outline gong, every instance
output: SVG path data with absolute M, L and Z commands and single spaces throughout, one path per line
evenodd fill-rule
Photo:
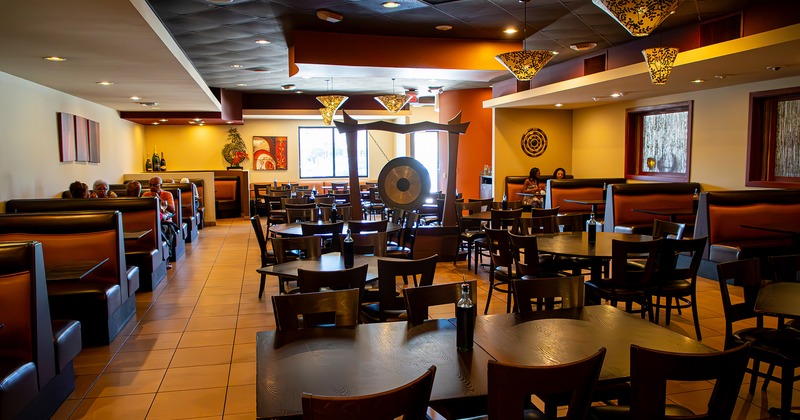
M 387 206 L 407 210 L 413 210 L 421 207 L 430 193 L 430 178 L 427 169 L 418 161 L 409 157 L 398 157 L 388 162 L 381 171 L 378 178 L 378 188 L 382 200 Z

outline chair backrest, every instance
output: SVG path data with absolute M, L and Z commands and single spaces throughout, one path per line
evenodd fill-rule
M 358 289 L 363 295 L 368 269 L 367 264 L 343 270 L 321 271 L 298 269 L 298 279 L 297 283 L 301 293 L 310 293 L 324 291 L 323 288 L 331 290 Z
M 612 240 L 611 289 L 626 288 L 630 289 L 634 288 L 643 290 L 648 287 L 654 273 L 656 265 L 657 247 L 660 240 L 636 242 L 632 241 Z M 629 260 L 640 260 L 646 255 L 646 261 L 643 269 L 632 269 L 632 265 L 628 264 Z
M 381 220 L 352 220 L 348 222 L 348 227 L 352 233 L 371 232 L 386 232 L 388 225 L 388 219 L 383 219 Z
M 335 223 L 326 223 L 322 224 L 314 222 L 305 222 L 300 224 L 303 237 L 304 236 L 321 236 L 323 245 L 322 248 L 322 253 L 335 252 L 339 251 L 340 240 L 339 238 L 342 234 L 344 222 L 340 221 Z
M 491 209 L 491 222 L 490 227 L 493 229 L 498 229 L 516 226 L 521 216 L 522 208 L 517 209 L 503 210 L 495 209 Z
M 507 200 L 507 208 L 510 210 L 521 209 L 522 207 L 522 201 L 518 200 L 513 201 L 509 200 L 508 202 Z M 497 210 L 502 209 L 502 202 L 500 201 L 493 201 L 491 204 L 491 209 L 493 209 Z
M 364 396 L 344 397 L 315 396 L 305 392 L 302 397 L 303 420 L 337 420 L 341 419 L 356 420 L 391 419 L 401 417 L 406 420 L 425 420 L 436 369 L 435 365 L 429 368 L 423 375 L 407 384 L 389 391 Z
M 455 208 L 456 220 L 460 230 L 462 232 L 468 229 L 475 229 L 479 228 L 481 224 L 480 221 L 475 221 L 461 220 L 465 214 L 470 215 L 481 212 L 483 205 L 481 202 L 470 202 L 466 203 L 460 202 L 454 202 Z
M 294 251 L 299 251 L 302 259 L 319 259 L 321 256 L 321 238 L 316 236 L 303 236 L 299 237 L 292 237 L 272 238 L 272 245 L 276 260 L 279 264 L 285 262 L 289 259 L 287 252 Z
M 658 241 L 656 265 L 653 273 L 652 283 L 657 286 L 677 280 L 689 280 L 691 289 L 696 287 L 696 279 L 702 258 L 703 251 L 708 237 L 701 238 L 680 240 L 674 239 L 663 239 Z M 678 256 L 682 254 L 692 256 L 689 265 L 679 264 Z
M 267 241 L 262 225 L 261 226 L 260 216 L 255 215 L 250 218 L 250 220 L 260 249 L 260 253 L 262 262 L 262 266 L 268 265 L 266 261 L 268 258 Z
M 398 277 L 403 278 L 413 277 L 418 278 L 418 286 L 425 286 L 433 284 L 438 254 L 426 258 L 415 260 L 383 259 L 378 259 L 378 299 L 381 310 L 398 309 L 405 309 L 404 301 L 397 298 L 397 281 Z
M 413 258 L 413 249 L 416 238 L 416 233 L 419 226 L 420 213 L 415 212 L 408 213 L 405 221 L 405 225 L 402 231 L 402 245 L 408 248 L 411 252 L 411 258 Z
M 535 277 L 539 275 L 541 271 L 539 263 L 537 238 L 534 236 L 518 235 L 511 233 L 509 236 L 510 247 L 513 255 L 513 259 L 517 268 L 517 272 L 521 275 Z
M 716 380 L 708 405 L 707 413 L 689 417 L 693 419 L 731 419 L 749 357 L 750 343 L 723 352 L 682 354 L 644 348 L 637 345 L 631 345 L 631 360 L 630 364 L 631 376 L 631 419 L 639 420 L 664 418 L 668 381 L 704 381 Z
M 477 202 L 481 203 L 481 212 L 490 210 L 495 199 L 491 198 L 481 199 L 473 199 L 471 198 L 466 201 L 471 202 Z
M 763 327 L 763 318 L 754 312 L 755 302 L 762 283 L 759 258 L 740 260 L 717 264 L 718 280 L 725 317 L 726 329 L 726 348 L 732 347 L 735 342 L 733 335 L 733 323 L 742 320 L 753 318 L 757 318 L 757 327 Z M 731 298 L 729 290 L 730 286 L 742 288 L 743 302 L 733 304 Z
M 666 221 L 658 219 L 654 219 L 653 224 L 653 231 L 652 235 L 654 239 L 675 239 L 679 240 L 683 239 L 684 232 L 686 224 L 682 223 L 678 223 Z
M 796 255 L 769 256 L 769 260 L 773 273 L 773 280 L 777 282 L 800 282 L 800 254 Z
M 331 204 L 335 201 L 335 197 L 332 195 L 317 195 L 315 198 L 315 203 L 318 204 L 326 204 L 330 205 Z
M 299 221 L 302 222 L 310 222 L 316 220 L 316 209 L 312 206 L 310 207 L 304 207 L 300 208 L 292 207 L 287 207 L 285 211 L 286 211 L 286 219 L 288 223 L 291 223 Z
M 294 197 L 294 198 L 286 196 L 281 199 L 281 202 L 282 208 L 287 208 L 288 203 L 289 204 L 295 205 L 304 204 L 309 204 L 308 199 L 307 197 Z
M 488 366 L 488 410 L 490 419 L 521 419 L 532 394 L 544 400 L 551 395 L 571 395 L 568 410 L 565 419 L 571 420 L 586 419 L 592 401 L 592 397 L 604 360 L 606 350 L 603 346 L 597 352 L 585 359 L 563 365 L 539 366 L 525 366 L 502 364 L 490 359 Z
M 559 211 L 560 206 L 555 206 L 557 207 L 544 209 L 540 208 L 531 208 L 531 217 L 538 217 L 557 216 Z
M 486 229 L 487 242 L 493 267 L 506 267 L 511 274 L 512 270 L 512 266 L 514 263 L 514 258 L 511 250 L 510 241 L 510 233 L 505 229 Z
M 349 205 L 346 206 L 342 205 L 337 205 L 337 220 L 342 221 L 349 221 L 352 216 L 352 207 Z M 331 219 L 332 205 L 330 204 L 320 204 L 318 210 L 317 217 L 324 221 L 328 221 Z
M 555 308 L 555 298 L 560 298 L 560 305 L 561 309 L 583 307 L 585 302 L 584 293 L 585 289 L 583 276 L 572 276 L 568 277 L 541 278 L 518 280 L 513 280 L 511 285 L 515 306 L 520 313 L 533 312 L 535 307 L 550 310 Z
M 344 326 L 356 326 L 359 320 L 360 298 L 360 291 L 356 288 L 343 290 L 320 292 L 277 295 L 272 296 L 272 301 L 277 331 L 294 330 L 304 328 L 310 328 L 331 325 L 339 327 Z M 333 317 L 316 317 L 312 315 L 334 313 Z M 316 323 L 319 319 L 324 319 L 323 323 Z
M 386 256 L 387 246 L 387 232 L 383 231 L 384 232 L 377 232 L 351 233 L 351 237 L 353 241 L 354 249 L 354 253 L 358 255 L 374 255 L 380 257 Z M 340 249 L 344 249 L 343 244 L 346 237 L 344 234 L 339 237 L 340 243 Z
M 270 186 L 267 184 L 253 184 L 254 193 L 254 197 L 257 199 L 266 199 L 269 195 Z
M 412 326 L 418 325 L 425 321 L 429 316 L 429 307 L 438 305 L 451 304 L 455 305 L 460 299 L 462 282 L 455 282 L 443 284 L 404 288 L 403 291 L 405 299 L 408 319 Z M 468 281 L 470 294 L 475 309 L 478 307 L 477 300 L 477 282 L 473 280 Z M 477 309 L 474 314 L 477 315 Z
M 517 220 L 517 224 L 512 227 L 512 231 L 517 234 L 524 235 L 547 234 L 555 233 L 559 232 L 558 223 L 558 216 L 552 215 L 551 216 L 521 217 Z

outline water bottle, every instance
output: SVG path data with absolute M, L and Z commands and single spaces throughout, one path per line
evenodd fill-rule
M 473 341 L 475 317 L 475 307 L 470 297 L 470 284 L 465 282 L 461 286 L 461 296 L 456 305 L 456 321 L 457 335 L 456 340 L 457 350 L 461 352 L 467 352 L 472 350 L 473 346 Z
M 335 202 L 331 204 L 333 205 L 332 206 L 331 208 L 330 219 L 331 223 L 335 223 L 337 222 L 338 214 Z
M 501 209 L 504 210 L 508 210 L 508 202 L 507 195 L 504 194 L 501 203 Z
M 351 231 L 352 230 L 348 229 L 346 238 L 344 239 L 343 246 L 343 252 L 344 264 L 345 268 L 352 268 L 354 265 L 354 242 L 351 235 Z
M 693 198 L 695 200 L 697 200 L 699 196 L 699 192 L 697 188 L 694 189 Z
M 277 178 L 274 178 L 273 184 L 273 188 L 277 188 L 278 184 L 277 182 Z
M 588 243 L 593 245 L 596 241 L 597 227 L 597 223 L 594 213 L 591 213 L 590 218 L 587 224 L 588 238 Z

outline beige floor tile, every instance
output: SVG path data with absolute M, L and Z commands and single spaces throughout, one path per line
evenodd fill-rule
M 67 420 L 81 401 L 80 399 L 66 399 L 51 417 L 50 420 Z
M 102 374 L 90 389 L 86 398 L 92 398 L 152 393 L 156 392 L 167 369 L 152 370 L 108 373 Z
M 134 330 L 132 334 L 157 334 L 164 333 L 183 332 L 188 322 L 188 318 L 177 318 L 173 319 L 146 321 L 141 322 L 138 327 Z
M 164 392 L 208 388 L 225 387 L 228 383 L 230 365 L 220 364 L 222 365 L 201 366 L 174 368 L 168 369 L 160 387 L 158 392 Z
M 117 354 L 108 366 L 105 372 L 112 372 L 133 371 L 159 369 L 165 369 L 168 367 L 175 350 L 173 349 L 168 349 L 164 350 L 158 350 L 131 352 L 121 352 Z
M 232 345 L 222 346 L 198 347 L 177 349 L 169 367 L 182 367 L 199 366 L 223 364 L 231 364 L 232 349 Z
M 195 307 L 192 317 L 213 317 L 224 316 L 237 315 L 238 311 L 238 306 L 234 305 L 221 305 L 207 305 Z
M 226 398 L 225 406 L 224 415 L 232 414 L 249 413 L 255 414 L 256 404 L 256 384 L 250 384 L 252 385 L 229 386 Z
M 220 330 L 236 328 L 237 322 L 237 316 L 232 315 L 230 316 L 204 317 L 192 317 L 186 327 L 186 331 L 197 331 Z
M 234 332 L 236 331 L 232 329 L 226 330 L 194 331 L 184 333 L 178 347 L 180 348 L 197 347 L 223 345 L 233 344 Z
M 145 419 L 148 411 L 155 396 L 155 393 L 144 394 L 84 399 L 77 408 L 70 419 L 91 419 L 104 420 L 108 419 L 121 420 L 130 420 Z
M 131 335 L 119 352 L 126 352 L 147 351 L 173 349 L 177 348 L 179 342 L 182 335 L 183 334 L 179 332 L 174 333 L 148 334 Z
M 235 362 L 230 365 L 230 372 L 228 380 L 228 386 L 251 385 L 256 383 L 256 364 L 254 360 L 250 362 L 245 362 L 239 363 Z
M 168 392 L 160 392 L 156 395 L 151 408 L 146 419 L 178 419 L 199 418 L 213 416 L 219 416 L 223 414 L 226 391 L 225 387 L 214 388 Z
M 256 348 L 255 343 L 247 343 L 243 344 L 235 344 L 233 352 L 232 363 L 255 362 L 256 358 Z

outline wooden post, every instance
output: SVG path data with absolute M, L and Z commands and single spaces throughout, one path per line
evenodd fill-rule
M 349 188 L 351 211 L 351 219 L 355 220 L 359 220 L 363 219 L 359 179 L 358 174 L 357 131 L 347 131 L 346 136 L 349 175 Z M 345 123 L 349 125 L 357 126 L 359 122 L 347 114 L 343 113 Z
M 456 188 L 456 177 L 458 150 L 459 132 L 448 131 L 448 159 L 447 184 L 443 215 L 442 226 L 457 226 L 455 210 Z M 455 117 L 448 121 L 448 125 L 456 125 L 460 124 L 461 118 L 461 111 Z

